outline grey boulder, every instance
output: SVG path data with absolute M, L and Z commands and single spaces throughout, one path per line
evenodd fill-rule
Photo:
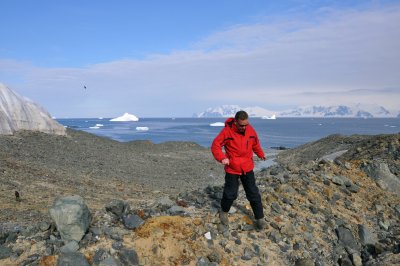
M 82 239 L 86 232 L 90 224 L 91 218 L 91 214 L 87 206 L 81 197 L 76 195 L 62 198 L 56 198 L 52 206 L 50 207 L 49 212 L 51 217 L 55 223 L 58 231 L 59 231 L 62 238 L 65 242 L 73 241 L 73 240 L 78 242 Z

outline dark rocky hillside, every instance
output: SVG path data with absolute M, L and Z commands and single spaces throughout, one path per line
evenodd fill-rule
M 265 211 L 268 228 L 260 231 L 255 230 L 251 210 L 242 190 L 229 216 L 230 224 L 228 228 L 220 224 L 217 213 L 222 192 L 223 174 L 222 166 L 213 161 L 209 150 L 192 143 L 174 143 L 154 144 L 147 142 L 120 143 L 81 132 L 69 131 L 67 137 L 30 133 L 0 137 L 0 176 L 1 180 L 0 239 L 0 265 L 52 265 L 67 261 L 91 265 L 400 265 L 400 222 L 399 168 L 400 135 L 354 136 L 334 135 L 294 149 L 279 152 L 277 164 L 256 173 Z M 61 198 L 78 194 L 86 203 L 91 213 L 90 224 L 81 241 L 66 241 L 47 212 L 57 196 Z M 15 199 L 14 190 L 22 192 L 19 202 Z

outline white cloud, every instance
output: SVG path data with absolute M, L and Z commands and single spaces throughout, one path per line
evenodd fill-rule
M 217 32 L 195 43 L 190 51 L 177 51 L 162 55 L 152 55 L 142 60 L 122 60 L 92 65 L 85 68 L 42 68 L 10 60 L 0 60 L 0 75 L 22 94 L 36 100 L 57 116 L 114 116 L 124 112 L 130 112 L 142 116 L 158 116 L 162 115 L 187 116 L 204 108 L 218 104 L 257 104 L 265 107 L 283 105 L 353 103 L 374 101 L 382 105 L 399 109 L 400 83 L 400 19 L 400 5 L 383 8 L 363 10 L 330 10 L 317 13 L 315 18 L 290 17 L 269 18 L 252 25 L 239 25 Z M 383 88 L 394 88 L 389 92 Z M 89 89 L 83 90 L 84 84 Z

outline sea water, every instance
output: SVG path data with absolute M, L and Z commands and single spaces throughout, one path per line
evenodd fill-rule
M 117 141 L 124 142 L 136 140 L 149 140 L 154 143 L 160 143 L 168 141 L 189 141 L 197 143 L 205 147 L 210 147 L 213 140 L 223 127 L 210 125 L 220 122 L 224 122 L 226 118 L 141 118 L 136 122 L 111 122 L 109 118 L 81 118 L 77 119 L 57 119 L 58 122 L 67 127 L 85 131 L 93 134 L 110 138 Z M 274 120 L 255 118 L 250 118 L 249 122 L 257 131 L 262 147 L 266 149 L 277 147 L 293 148 L 306 143 L 317 140 L 332 134 L 350 135 L 355 134 L 375 135 L 378 134 L 391 134 L 400 132 L 400 119 L 396 118 L 373 118 L 369 119 L 347 118 L 278 118 Z

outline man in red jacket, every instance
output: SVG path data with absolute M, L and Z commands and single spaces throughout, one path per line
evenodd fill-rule
M 253 170 L 254 166 L 253 155 L 253 151 L 260 159 L 265 160 L 265 156 L 260 144 L 257 134 L 253 127 L 248 123 L 248 114 L 244 111 L 240 111 L 236 113 L 235 118 L 230 118 L 226 120 L 224 128 L 213 141 L 211 148 L 214 158 L 225 166 L 225 181 L 223 195 L 221 202 L 220 220 L 222 224 L 229 225 L 228 213 L 234 201 L 238 197 L 239 178 L 245 190 L 246 196 L 250 203 L 256 220 L 255 226 L 259 229 L 263 229 L 267 226 L 264 220 L 263 208 L 259 191 L 256 184 Z M 222 150 L 224 147 L 224 153 Z

